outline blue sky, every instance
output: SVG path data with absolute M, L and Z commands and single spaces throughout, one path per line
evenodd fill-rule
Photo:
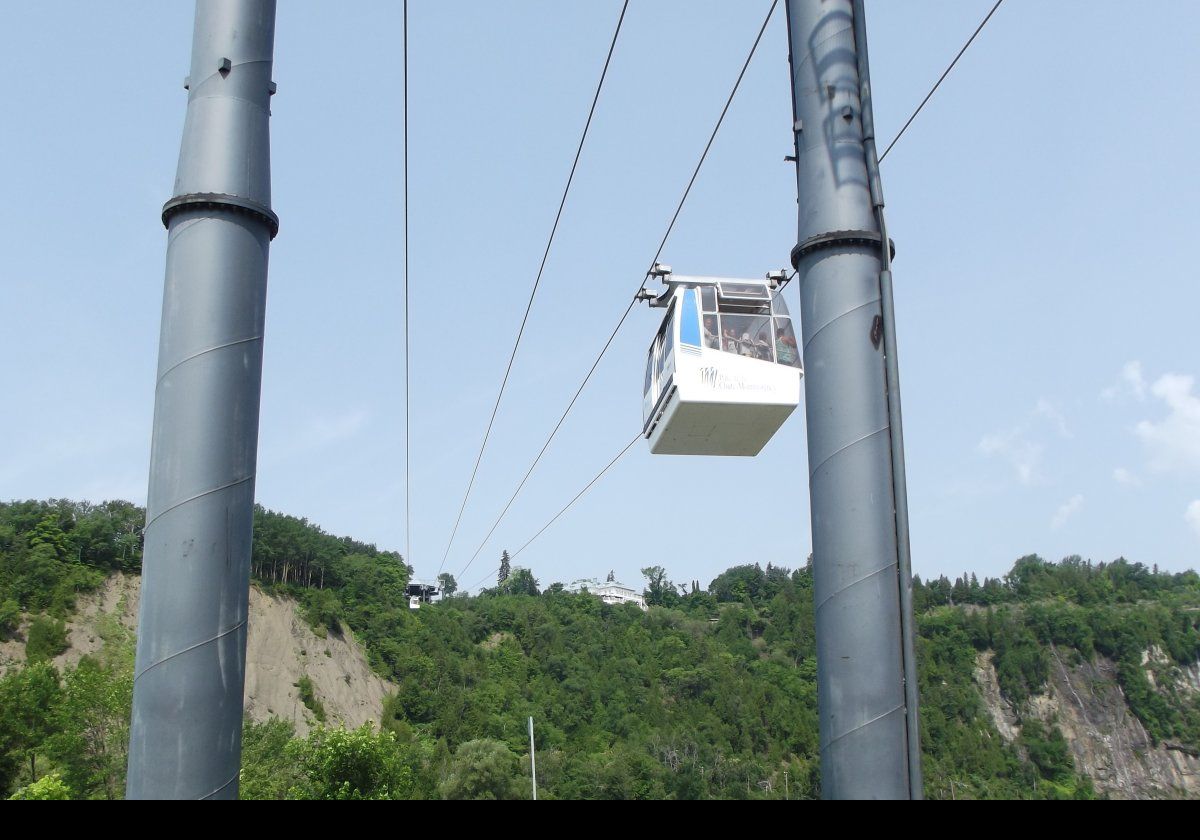
M 1200 559 L 1200 410 L 1196 209 L 1200 6 L 1176 0 L 1134 13 L 1127 3 L 1008 0 L 883 165 L 895 270 L 915 572 L 1002 574 L 1019 555 L 1125 557 L 1176 571 Z M 166 237 L 157 216 L 171 190 L 184 113 L 192 4 L 47 2 L 0 6 L 0 69 L 8 81 L 0 146 L 0 349 L 4 354 L 0 498 L 125 498 L 144 504 Z M 401 37 L 400 3 L 320 4 L 283 0 L 278 16 L 273 131 L 274 203 L 283 227 L 272 248 L 258 486 L 261 503 L 389 548 L 404 548 Z M 445 3 L 411 2 L 412 563 L 430 577 L 440 564 L 570 164 L 621 3 Z M 638 286 L 769 3 L 633 1 L 480 476 L 445 568 L 459 576 Z M 799 409 L 757 459 L 653 458 L 641 444 L 517 560 L 545 583 L 614 571 L 629 582 L 650 564 L 702 584 L 733 563 L 799 565 L 810 550 L 803 411 Z M 679 273 L 755 276 L 786 265 L 796 229 L 785 33 L 780 7 L 663 255 Z M 461 582 L 474 583 L 545 523 L 640 428 L 641 364 L 659 313 L 635 310 L 530 483 Z M 991 5 L 989 1 L 868 3 L 877 127 L 890 139 Z

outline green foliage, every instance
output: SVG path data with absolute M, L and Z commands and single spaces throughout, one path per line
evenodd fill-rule
M 458 585 L 454 576 L 446 571 L 438 575 L 437 579 L 441 593 L 445 597 L 453 596 L 458 590 Z
M 418 759 L 411 750 L 399 747 L 393 732 L 376 732 L 369 724 L 354 730 L 316 728 L 307 740 L 289 742 L 284 753 L 300 768 L 300 780 L 288 790 L 288 799 L 351 800 L 414 799 L 418 774 L 413 768 Z
M 914 606 L 918 613 L 937 606 L 972 604 L 982 606 L 991 606 L 1002 603 L 1031 603 L 1049 600 L 1085 606 L 1105 604 L 1137 604 L 1144 600 L 1178 596 L 1195 597 L 1200 594 L 1200 576 L 1194 571 L 1170 574 L 1119 558 L 1111 563 L 1093 563 L 1073 555 L 1056 564 L 1048 562 L 1034 554 L 1019 559 L 1003 580 L 986 578 L 983 584 L 966 574 L 952 582 L 944 576 L 926 584 L 914 576 Z
M 465 800 L 490 800 L 523 798 L 528 782 L 520 777 L 517 756 L 503 743 L 493 740 L 481 739 L 467 742 L 459 746 L 450 764 L 449 773 L 439 786 L 439 792 L 444 799 Z
M 306 675 L 302 675 L 294 686 L 298 689 L 299 699 L 312 714 L 316 720 L 323 723 L 326 719 L 326 712 L 323 705 L 316 696 L 312 680 Z
M 1056 726 L 1048 727 L 1036 718 L 1030 718 L 1023 721 L 1020 740 L 1027 752 L 1030 759 L 1043 779 L 1061 783 L 1070 781 L 1074 775 L 1074 765 L 1067 744 L 1060 731 Z
M 327 633 L 341 635 L 341 617 L 343 610 L 341 602 L 333 590 L 326 589 L 308 589 L 303 592 L 300 603 L 304 618 L 317 635 L 325 637 Z
M 498 589 L 506 594 L 535 596 L 540 595 L 539 584 L 531 571 L 525 568 L 518 567 L 501 583 Z
M 977 648 L 967 616 L 961 611 L 942 608 L 919 616 L 917 646 L 921 702 L 921 729 L 924 779 L 926 796 L 932 799 L 970 799 L 1027 798 L 1033 788 L 1035 773 L 999 736 L 988 717 L 974 680 Z
M 72 608 L 76 594 L 94 589 L 110 571 L 135 571 L 140 570 L 142 510 L 126 502 L 108 502 L 98 505 L 57 500 L 0 503 L 0 605 L 0 633 L 13 631 L 11 603 L 28 612 L 48 611 L 62 616 Z
M 550 586 L 542 595 L 530 570 L 517 568 L 482 598 L 454 598 L 410 613 L 405 588 L 412 572 L 399 555 L 325 533 L 308 522 L 258 508 L 255 519 L 253 573 L 263 587 L 298 598 L 307 621 L 328 633 L 349 629 L 364 643 L 373 666 L 399 686 L 385 705 L 381 731 L 318 729 L 303 740 L 284 722 L 247 726 L 243 736 L 242 798 L 528 797 L 528 716 L 535 716 L 540 797 L 552 798 L 776 798 L 820 795 L 812 570 L 740 565 L 718 576 L 706 590 L 673 584 L 665 566 L 645 568 L 649 613 Z M 1164 574 L 1127 561 L 1096 565 L 1071 557 L 1056 565 L 1030 555 L 1000 579 L 915 580 L 925 780 L 930 798 L 1087 798 L 1093 789 L 1074 773 L 1070 752 L 1056 726 L 1034 720 L 1024 701 L 1047 688 L 1052 663 L 1110 657 L 1131 708 L 1156 740 L 1200 745 L 1200 700 L 1174 688 L 1176 670 L 1200 658 L 1200 576 Z M 38 784 L 52 773 L 76 797 L 119 797 L 122 793 L 132 667 L 132 641 L 115 620 L 104 625 L 105 654 L 59 673 L 43 660 L 0 677 L 0 796 Z M 61 623 L 76 593 L 95 585 L 105 571 L 136 568 L 140 561 L 140 510 L 117 502 L 95 507 L 55 501 L 0 504 L 0 632 L 14 632 L 22 612 L 31 612 L 30 658 L 46 660 L 62 645 Z M 1004 695 L 1026 717 L 1018 743 L 1008 744 L 995 731 L 974 679 L 978 656 L 990 652 Z M 309 677 L 297 682 L 302 700 L 318 719 L 325 716 Z
M 38 616 L 31 623 L 28 629 L 25 649 L 27 661 L 31 662 L 38 662 L 52 659 L 65 651 L 68 646 L 68 640 L 65 622 L 44 616 Z
M 55 717 L 57 731 L 47 742 L 49 751 L 63 771 L 64 777 L 73 790 L 87 793 L 92 798 L 120 799 L 124 793 L 132 691 L 132 647 L 111 649 L 105 661 L 85 656 L 76 667 L 67 671 L 64 677 L 62 701 Z
M 20 789 L 9 798 L 10 801 L 34 800 L 46 801 L 51 800 L 68 800 L 72 799 L 71 790 L 63 781 L 57 773 L 51 773 Z
M 239 780 L 239 798 L 246 800 L 279 800 L 287 798 L 289 791 L 302 785 L 302 769 L 288 754 L 288 749 L 295 737 L 295 730 L 291 722 L 275 718 L 260 724 L 247 721 L 243 727 L 242 742 L 242 759 Z
M 39 776 L 37 769 L 39 754 L 45 750 L 47 740 L 57 731 L 56 711 L 61 703 L 62 690 L 57 670 L 49 662 L 37 662 L 9 673 L 0 679 L 0 792 L 10 790 L 22 771 L 28 769 L 28 781 L 35 781 Z
M 15 600 L 9 599 L 0 601 L 0 639 L 13 633 L 19 627 L 21 616 L 21 610 L 19 605 Z
M 673 583 L 665 578 L 667 573 L 664 567 L 658 566 L 654 566 L 641 569 L 641 574 L 647 581 L 647 587 L 644 593 L 647 604 L 653 606 L 675 606 L 679 599 Z
M 1019 704 L 1033 694 L 1041 692 L 1049 675 L 1049 655 L 1025 623 L 1012 617 L 1007 611 L 1001 610 L 989 616 L 990 641 L 995 653 L 994 661 L 1001 690 L 1012 703 Z

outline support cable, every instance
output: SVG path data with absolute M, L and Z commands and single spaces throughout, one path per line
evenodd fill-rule
M 899 140 L 954 67 L 1000 6 L 1003 0 L 997 1 L 937 81 L 878 159 L 880 164 Z
M 638 301 L 636 293 L 642 289 L 643 280 L 621 316 L 536 457 L 529 467 L 501 512 L 492 525 L 484 539 L 460 573 L 464 574 L 480 553 L 511 506 L 554 439 L 622 327 Z M 646 272 L 647 277 L 653 271 L 671 234 L 694 184 L 720 129 L 778 3 L 774 0 L 770 7 L 702 153 Z
M 509 558 L 510 562 L 514 559 L 558 520 L 562 516 L 625 455 L 642 436 L 639 431 L 604 468 L 603 468 L 564 506 L 514 553 Z M 467 592 L 479 586 L 484 582 L 499 572 L 499 566 L 495 571 L 490 573 L 466 589 Z
M 468 485 L 440 565 L 438 569 L 438 575 L 442 571 L 452 546 L 475 481 L 496 418 L 542 277 L 589 130 L 630 0 L 625 0 L 615 29 L 578 146 L 543 255 L 524 313 L 490 418 L 476 459 Z
M 410 415 L 410 370 L 409 265 L 409 181 L 408 172 L 409 152 L 408 87 L 409 75 L 408 52 L 408 0 L 403 1 L 403 147 L 404 261 L 404 325 L 405 347 L 405 562 L 412 565 L 411 548 Z

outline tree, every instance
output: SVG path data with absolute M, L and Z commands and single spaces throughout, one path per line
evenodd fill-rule
M 459 590 L 455 577 L 446 571 L 437 576 L 438 583 L 443 596 L 449 597 Z
M 398 745 L 393 732 L 375 732 L 369 723 L 355 730 L 316 728 L 305 741 L 292 741 L 286 748 L 287 755 L 302 766 L 302 780 L 288 791 L 288 799 L 351 800 L 382 800 L 411 798 L 414 791 L 414 773 L 408 751 Z
M 61 700 L 62 692 L 57 671 L 49 662 L 38 662 L 0 678 L 0 789 L 5 788 L 20 762 L 28 761 L 30 781 L 37 780 L 37 754 L 43 743 L 54 731 L 54 712 Z
M 65 784 L 57 773 L 51 773 L 20 789 L 9 798 L 10 801 L 33 800 L 71 800 L 71 789 Z
M 15 600 L 8 599 L 6 600 L 0 600 L 0 638 L 10 634 L 17 629 L 20 623 L 21 615 L 20 607 Z
M 310 627 L 321 637 L 325 637 L 330 631 L 336 635 L 341 635 L 341 616 L 343 608 L 340 600 L 334 592 L 328 589 L 310 589 L 305 591 L 302 601 L 302 606 Z
M 67 558 L 70 553 L 70 549 L 67 536 L 59 526 L 55 514 L 47 513 L 33 530 L 29 538 L 29 543 L 32 548 L 41 545 L 50 546 L 56 558 L 61 560 Z
M 499 800 L 524 798 L 524 780 L 520 776 L 517 756 L 503 743 L 488 739 L 467 741 L 459 747 L 451 761 L 448 774 L 438 787 L 443 799 L 460 800 Z
M 288 756 L 288 747 L 295 739 L 295 729 L 290 720 L 274 718 L 260 724 L 247 720 L 243 726 L 241 765 L 239 784 L 239 798 L 245 800 L 274 800 L 285 799 L 291 789 L 303 784 L 302 769 Z
M 105 665 L 92 657 L 84 657 L 75 668 L 66 672 L 61 702 L 54 720 L 55 733 L 47 741 L 48 751 L 62 769 L 67 785 L 79 795 L 120 799 L 124 792 L 132 692 L 132 659 Z
M 502 553 L 500 566 L 498 574 L 498 584 L 503 584 L 508 578 L 510 574 L 510 557 L 507 551 L 505 549 Z
M 530 570 L 518 566 L 503 584 L 502 589 L 511 594 L 521 594 L 535 596 L 539 595 L 539 586 L 538 582 Z
M 66 627 L 64 622 L 44 616 L 39 616 L 34 619 L 26 633 L 26 657 L 29 662 L 43 661 L 52 659 L 65 651 L 69 647 Z
M 658 565 L 641 569 L 641 573 L 648 583 L 648 587 L 644 594 L 649 605 L 664 606 L 671 606 L 679 600 L 675 590 L 675 585 L 670 581 L 666 579 L 666 569 Z

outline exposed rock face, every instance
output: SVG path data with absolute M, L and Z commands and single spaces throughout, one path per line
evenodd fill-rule
M 1028 700 L 1023 712 L 1059 728 L 1071 748 L 1077 772 L 1092 778 L 1097 793 L 1116 799 L 1200 798 L 1200 758 L 1162 744 L 1155 746 L 1148 733 L 1128 707 L 1119 684 L 1115 664 L 1102 656 L 1073 664 L 1067 653 L 1051 647 L 1051 678 L 1046 692 Z M 988 711 L 1002 737 L 1010 743 L 1021 733 L 1016 712 L 1000 692 L 990 650 L 977 657 L 976 677 Z M 1181 673 L 1182 680 L 1196 690 L 1200 684 L 1200 672 L 1193 668 Z
M 384 698 L 396 688 L 371 671 L 364 652 L 347 628 L 341 634 L 320 638 L 303 622 L 294 599 L 273 597 L 251 587 L 245 694 L 245 710 L 250 719 L 261 722 L 275 716 L 293 721 L 300 736 L 306 735 L 316 720 L 300 699 L 296 683 L 307 674 L 331 726 L 341 724 L 351 728 L 381 720 Z M 136 629 L 141 578 L 118 573 L 109 577 L 97 591 L 78 597 L 76 613 L 67 624 L 69 648 L 53 662 L 60 669 L 77 664 L 83 656 L 97 652 L 103 644 L 100 632 L 101 622 L 115 618 L 130 632 Z M 7 666 L 24 663 L 24 644 L 17 639 L 0 644 L 0 675 Z
M 306 735 L 314 721 L 312 715 L 300 700 L 296 684 L 304 674 L 311 679 L 316 697 L 324 706 L 329 724 L 353 728 L 368 722 L 380 722 L 385 697 L 396 690 L 371 670 L 363 650 L 347 629 L 339 636 L 333 634 L 320 639 L 300 617 L 293 599 L 273 597 L 251 588 L 246 684 L 246 712 L 253 720 L 262 721 L 274 716 L 293 720 L 299 734 Z

